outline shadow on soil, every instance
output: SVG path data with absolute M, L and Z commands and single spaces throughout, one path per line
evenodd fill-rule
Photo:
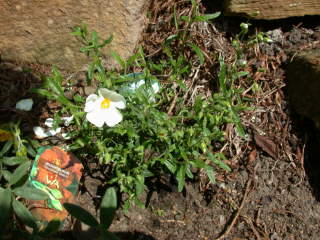
M 18 122 L 16 121 L 21 120 L 22 127 L 27 129 L 26 130 L 31 132 L 33 124 L 37 121 L 40 114 L 39 110 L 44 104 L 44 102 L 36 99 L 34 95 L 29 93 L 29 90 L 40 85 L 41 80 L 30 72 L 30 70 L 16 65 L 11 63 L 6 63 L 0 62 L 0 123 L 7 123 L 11 121 Z M 29 112 L 19 110 L 15 108 L 16 103 L 20 100 L 26 98 L 33 98 L 34 102 L 33 109 Z
M 301 139 L 304 139 L 306 144 L 305 146 L 304 161 L 304 166 L 311 188 L 312 186 L 313 193 L 317 201 L 320 201 L 320 145 L 320 131 L 316 127 L 312 121 L 308 119 L 304 119 L 301 128 L 305 130 L 305 136 Z

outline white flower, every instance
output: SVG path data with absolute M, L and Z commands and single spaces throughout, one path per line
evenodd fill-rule
M 122 121 L 122 115 L 118 109 L 125 109 L 126 102 L 123 96 L 113 91 L 104 88 L 98 89 L 98 95 L 95 94 L 91 94 L 87 97 L 84 111 L 87 112 L 86 119 L 93 124 L 98 127 L 102 127 L 105 122 L 107 126 L 112 127 Z
M 61 128 L 53 129 L 51 129 L 47 131 L 43 128 L 39 126 L 35 126 L 34 128 L 33 126 L 33 130 L 35 134 L 38 139 L 42 139 L 48 137 L 54 136 L 59 133 L 61 132 Z
M 69 126 L 73 119 L 74 118 L 73 115 L 69 117 L 62 117 L 61 119 L 66 127 Z
M 53 129 L 54 121 L 54 119 L 52 118 L 47 118 L 44 123 L 48 130 L 39 126 L 32 127 L 35 134 L 36 138 L 41 139 L 49 137 L 54 136 L 61 132 L 62 128 L 60 127 Z M 68 117 L 61 117 L 61 119 L 63 122 L 64 126 L 69 126 L 74 117 L 72 116 Z M 69 133 L 63 133 L 61 134 L 64 139 L 70 139 Z
M 32 108 L 33 104 L 33 100 L 30 98 L 28 99 L 23 99 L 17 102 L 16 105 L 16 109 L 22 110 L 25 111 L 30 111 Z

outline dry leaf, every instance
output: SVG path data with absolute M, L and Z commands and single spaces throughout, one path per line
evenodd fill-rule
M 277 147 L 275 143 L 269 138 L 255 133 L 254 136 L 255 143 L 260 147 L 262 148 L 262 150 L 269 154 L 269 155 L 275 159 L 277 158 L 278 154 Z
M 251 165 L 256 159 L 257 154 L 257 150 L 255 149 L 253 149 L 250 153 L 248 157 L 248 164 Z

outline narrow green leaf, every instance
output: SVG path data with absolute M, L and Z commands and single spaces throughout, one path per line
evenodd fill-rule
M 26 199 L 35 200 L 45 200 L 49 197 L 47 193 L 39 189 L 34 188 L 26 186 L 22 186 L 24 187 L 19 187 L 14 189 L 13 191 L 16 195 Z
M 100 224 L 103 229 L 103 231 L 107 231 L 111 224 L 113 220 L 117 206 L 117 199 L 116 192 L 114 188 L 108 188 L 106 191 L 101 203 L 100 212 Z
M 98 227 L 99 223 L 97 221 L 94 216 L 93 216 L 86 210 L 81 207 L 74 204 L 68 203 L 64 203 L 63 205 L 65 208 L 71 215 L 87 225 L 91 227 Z
M 22 164 L 18 167 L 16 168 L 11 177 L 10 180 L 9 184 L 12 185 L 16 183 L 24 177 L 28 172 L 29 166 L 30 168 L 31 161 L 28 161 Z
M 186 174 L 189 178 L 193 179 L 193 176 L 194 178 L 192 171 L 191 173 L 190 165 L 188 165 L 186 169 Z
M 34 229 L 38 228 L 37 227 L 36 220 L 28 209 L 20 202 L 14 199 L 13 200 L 12 205 L 15 213 L 22 222 L 26 225 Z
M 205 60 L 204 54 L 200 48 L 194 44 L 190 44 L 192 43 L 188 44 L 194 51 L 198 57 L 201 65 L 202 64 L 203 64 Z
M 166 161 L 165 159 L 163 163 L 165 164 L 165 165 L 169 170 L 173 175 L 176 171 L 177 169 L 176 162 L 175 164 L 172 160 L 166 159 Z
M 11 204 L 11 193 L 10 189 L 4 189 L 0 187 L 0 222 L 1 226 L 5 226 L 7 225 L 7 221 L 6 223 L 10 210 Z M 3 228 L 4 227 L 0 228 L 3 229 Z
M 183 190 L 185 183 L 186 166 L 185 164 L 184 164 L 179 166 L 178 171 L 176 176 L 178 183 L 178 191 L 181 192 Z
M 194 20 L 200 22 L 198 21 L 202 22 L 205 22 L 216 18 L 220 16 L 221 12 L 217 12 L 212 14 L 208 14 L 200 15 L 195 17 Z
M 115 60 L 119 63 L 122 68 L 125 69 L 126 65 L 125 61 L 120 57 L 121 56 L 116 53 L 117 52 L 112 52 L 111 54 Z
M 216 182 L 215 175 L 212 168 L 210 169 L 206 169 L 206 172 L 209 179 L 212 184 L 215 184 Z
M 209 152 L 208 151 L 207 157 L 208 155 L 209 159 L 219 167 L 227 171 L 231 171 L 230 167 L 226 164 L 220 159 L 222 155 L 218 155 L 216 156 Z
M 54 99 L 54 95 L 52 93 L 45 89 L 38 89 L 32 88 L 34 89 L 30 89 L 29 92 L 34 93 L 40 95 L 44 97 L 46 97 L 50 99 Z
M 2 161 L 5 165 L 12 166 L 24 163 L 24 162 L 28 161 L 28 158 L 23 156 L 16 156 L 14 157 L 4 157 L 2 160 Z
M 111 43 L 113 39 L 113 35 L 111 35 L 108 39 L 104 40 L 102 44 L 99 45 L 99 48 L 101 48 L 105 46 L 106 46 L 106 45 Z
M 139 175 L 136 177 L 135 184 L 136 190 L 136 194 L 139 195 L 143 192 L 145 184 L 144 186 L 144 180 L 145 180 L 143 175 Z

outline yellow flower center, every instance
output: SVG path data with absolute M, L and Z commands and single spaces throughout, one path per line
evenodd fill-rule
M 101 108 L 106 109 L 110 107 L 111 102 L 108 98 L 104 98 L 104 99 L 101 103 Z

